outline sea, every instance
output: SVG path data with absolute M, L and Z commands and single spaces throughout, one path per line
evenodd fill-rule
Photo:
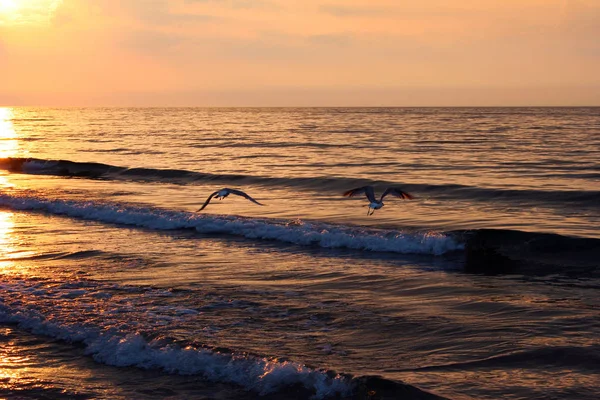
M 0 398 L 15 399 L 579 399 L 600 399 L 600 108 L 50 108 L 0 107 Z M 412 194 L 413 200 L 386 195 L 383 207 L 369 215 L 366 195 L 344 197 L 345 191 L 371 185 L 378 199 L 388 187 Z M 241 190 L 262 206 L 234 193 L 199 209 L 212 194 L 224 188 Z

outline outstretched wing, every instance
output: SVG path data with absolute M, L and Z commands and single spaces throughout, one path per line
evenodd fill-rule
M 380 201 L 384 201 L 383 200 L 385 196 L 390 195 L 404 199 L 414 199 L 414 196 L 398 188 L 390 187 L 384 191 L 384 192 L 381 197 Z
M 360 195 L 364 193 L 369 201 L 372 202 L 376 202 L 375 196 L 374 194 L 374 190 L 372 186 L 364 186 L 362 187 L 350 190 L 344 193 L 343 196 L 352 197 Z
M 219 193 L 219 191 L 215 191 L 217 192 L 212 193 L 207 199 L 200 209 L 197 210 L 197 212 L 202 211 L 209 203 L 214 196 Z
M 239 190 L 229 189 L 229 190 L 231 194 L 235 194 L 243 197 L 251 201 L 256 204 L 263 206 L 265 205 L 263 204 L 262 204 L 257 201 L 250 196 L 244 192 Z

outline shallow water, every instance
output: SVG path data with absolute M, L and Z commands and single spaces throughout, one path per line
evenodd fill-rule
M 252 398 L 258 394 L 275 398 L 340 397 L 370 398 L 417 397 L 411 386 L 451 399 L 598 398 L 600 272 L 598 267 L 600 207 L 600 110 L 596 108 L 518 109 L 30 109 L 4 109 L 0 115 L 1 156 L 0 233 L 0 341 L 5 344 L 0 371 L 2 395 L 56 398 Z M 471 260 L 472 235 L 515 261 L 509 274 L 466 274 L 465 263 Z M 366 217 L 365 199 L 342 198 L 344 190 L 373 183 L 378 193 L 393 184 L 416 196 L 415 201 L 386 198 L 385 207 Z M 241 188 L 267 206 L 261 207 L 234 195 L 210 203 L 203 213 L 194 213 L 209 194 L 223 186 Z M 480 270 L 492 272 L 485 257 Z M 366 380 L 375 374 L 387 381 Z

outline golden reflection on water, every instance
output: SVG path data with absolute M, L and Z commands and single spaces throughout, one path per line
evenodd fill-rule
M 22 274 L 27 272 L 29 269 L 16 261 L 24 257 L 28 257 L 34 254 L 34 252 L 20 250 L 17 244 L 19 239 L 15 235 L 15 230 L 14 213 L 9 211 L 0 211 L 0 275 L 15 274 Z
M 3 328 L 0 332 L 0 340 L 2 340 L 2 346 L 0 350 L 0 391 L 7 391 L 13 389 L 14 383 L 20 379 L 28 369 L 24 364 L 28 362 L 28 358 L 16 353 L 16 349 L 13 342 L 9 340 L 7 342 L 6 338 L 12 334 L 12 329 L 8 328 Z
M 5 175 L 3 171 L 0 171 L 0 192 L 4 190 L 10 189 L 16 187 L 16 185 L 10 180 L 8 175 Z
M 15 263 L 11 260 L 11 256 L 16 251 L 15 247 L 13 247 L 12 236 L 14 229 L 13 213 L 11 212 L 2 211 L 0 214 L 0 273 L 3 274 L 12 269 L 11 266 Z
M 12 157 L 16 155 L 19 147 L 18 136 L 13 125 L 14 111 L 10 108 L 0 108 L 0 158 Z

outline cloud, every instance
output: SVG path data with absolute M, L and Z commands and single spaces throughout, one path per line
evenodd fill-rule
M 458 2 L 454 0 L 425 0 L 418 2 L 398 2 L 394 0 L 307 0 L 300 2 L 272 0 L 63 0 L 52 21 L 42 27 L 2 27 L 0 50 L 0 71 L 11 78 L 1 89 L 16 94 L 35 93 L 59 96 L 61 90 L 79 100 L 97 91 L 108 97 L 145 90 L 154 93 L 165 93 L 164 99 L 175 103 L 178 94 L 184 103 L 197 101 L 194 89 L 214 93 L 220 89 L 270 102 L 280 101 L 287 92 L 295 100 L 328 98 L 333 104 L 353 92 L 357 99 L 375 99 L 377 94 L 401 102 L 403 98 L 394 91 L 376 92 L 378 88 L 475 88 L 471 91 L 453 92 L 458 98 L 480 100 L 486 92 L 493 98 L 514 101 L 516 97 L 497 90 L 475 91 L 490 85 L 517 87 L 596 87 L 600 85 L 600 23 L 600 4 L 595 0 L 491 0 L 483 2 Z M 562 94 L 576 98 L 576 90 L 565 89 Z M 234 98 L 234 94 L 220 97 L 225 102 Z M 426 96 L 434 97 L 434 90 Z
M 165 56 L 167 52 L 176 51 L 177 47 L 189 41 L 186 37 L 158 31 L 150 30 L 139 30 L 129 32 L 125 35 L 121 35 L 118 43 L 127 49 L 146 54 L 159 56 Z
M 152 26 L 165 26 L 183 23 L 201 23 L 220 20 L 221 19 L 213 15 L 199 14 L 190 12 L 176 11 L 173 10 L 170 2 L 166 0 L 147 0 L 143 2 L 129 1 L 123 2 L 122 6 L 127 13 L 134 18 Z
M 308 36 L 308 41 L 315 44 L 322 45 L 345 46 L 352 44 L 352 38 L 351 34 L 323 34 L 319 35 L 314 35 Z
M 185 0 L 185 3 L 190 4 L 211 4 L 220 5 L 228 8 L 239 9 L 267 9 L 265 8 L 275 9 L 279 8 L 274 2 L 263 0 Z
M 361 7 L 354 6 L 340 5 L 323 5 L 319 7 L 320 12 L 338 17 L 370 16 L 384 16 L 389 15 L 390 12 L 396 14 L 396 10 L 392 8 L 376 7 L 365 6 Z
M 385 18 L 418 19 L 424 19 L 428 20 L 435 19 L 442 17 L 447 18 L 456 18 L 463 19 L 478 15 L 483 17 L 487 14 L 489 9 L 472 6 L 465 6 L 461 5 L 455 1 L 447 2 L 442 1 L 435 5 L 429 5 L 424 1 L 419 3 L 401 2 L 396 2 L 377 5 L 375 1 L 371 3 L 367 2 L 362 5 L 356 4 L 352 5 L 344 4 L 323 4 L 318 7 L 319 12 L 337 17 L 362 17 Z

